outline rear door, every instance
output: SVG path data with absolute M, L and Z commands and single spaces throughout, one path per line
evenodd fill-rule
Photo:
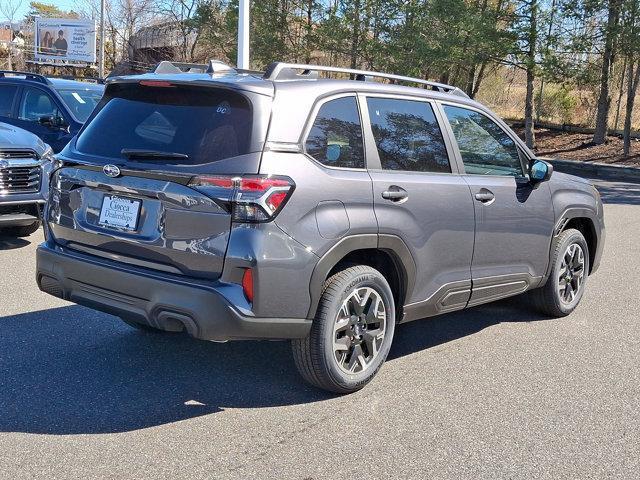
M 230 199 L 233 193 L 225 179 L 205 185 L 189 183 L 197 175 L 225 175 L 228 184 L 232 175 L 253 174 L 258 172 L 261 144 L 253 137 L 262 135 L 259 127 L 253 124 L 254 113 L 269 116 L 258 100 L 227 89 L 178 85 L 132 84 L 110 85 L 96 113 L 62 157 L 66 166 L 57 171 L 53 179 L 48 219 L 52 235 L 57 243 L 85 253 L 165 272 L 203 278 L 216 278 L 221 274 L 231 227 Z
M 483 112 L 466 106 L 442 104 L 442 108 L 457 144 L 459 158 L 465 171 L 464 179 L 470 186 L 476 213 L 476 226 L 475 245 L 472 266 L 473 291 L 470 306 L 521 292 L 537 282 L 546 271 L 553 228 L 554 216 L 549 187 L 546 183 L 531 185 L 525 171 L 524 155 L 509 132 Z
M 404 319 L 409 320 L 465 307 L 469 298 L 471 286 L 470 266 L 472 257 L 474 236 L 474 211 L 468 186 L 458 173 L 456 164 L 450 160 L 450 149 L 442 133 L 436 109 L 431 102 L 420 99 L 368 95 L 361 98 L 364 117 L 368 119 L 368 134 L 367 163 L 373 182 L 375 214 L 378 220 L 380 234 L 399 236 L 408 247 L 416 264 L 415 286 L 408 299 Z

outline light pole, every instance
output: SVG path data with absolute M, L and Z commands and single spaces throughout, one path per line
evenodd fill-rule
M 237 65 L 238 69 L 250 69 L 249 52 L 250 23 L 249 20 L 250 0 L 239 0 L 238 31 L 238 42 Z
M 99 53 L 100 57 L 99 62 L 99 68 L 98 75 L 100 79 L 104 78 L 104 70 L 105 42 L 105 0 L 101 0 L 100 26 L 100 46 Z

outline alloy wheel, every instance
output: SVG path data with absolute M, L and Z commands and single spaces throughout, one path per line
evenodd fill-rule
M 558 290 L 561 301 L 565 304 L 571 304 L 578 294 L 583 284 L 585 271 L 585 261 L 584 252 L 581 246 L 576 243 L 572 243 L 567 248 L 563 256 L 558 281 Z
M 370 287 L 360 287 L 353 290 L 344 301 L 336 317 L 334 328 L 333 343 L 334 356 L 339 367 L 348 374 L 359 373 L 365 370 L 371 365 L 378 354 L 385 337 L 387 316 L 384 303 L 380 294 Z

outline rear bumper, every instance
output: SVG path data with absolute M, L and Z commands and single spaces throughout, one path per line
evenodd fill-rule
M 195 283 L 133 268 L 83 255 L 42 244 L 37 249 L 37 280 L 39 288 L 46 293 L 101 311 L 169 331 L 185 331 L 193 337 L 204 340 L 223 341 L 238 339 L 280 339 L 303 338 L 309 333 L 312 321 L 305 319 L 258 318 L 242 313 L 232 306 L 221 292 L 225 286 L 219 282 Z

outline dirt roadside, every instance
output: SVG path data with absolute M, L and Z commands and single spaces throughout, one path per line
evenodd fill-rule
M 623 158 L 623 142 L 621 137 L 609 136 L 606 143 L 601 145 L 591 145 L 592 134 L 584 134 L 563 132 L 544 129 L 536 129 L 536 146 L 535 153 L 541 156 L 559 159 L 613 164 L 640 167 L 640 141 L 632 139 L 630 157 Z M 523 128 L 515 128 L 516 133 L 524 138 Z

